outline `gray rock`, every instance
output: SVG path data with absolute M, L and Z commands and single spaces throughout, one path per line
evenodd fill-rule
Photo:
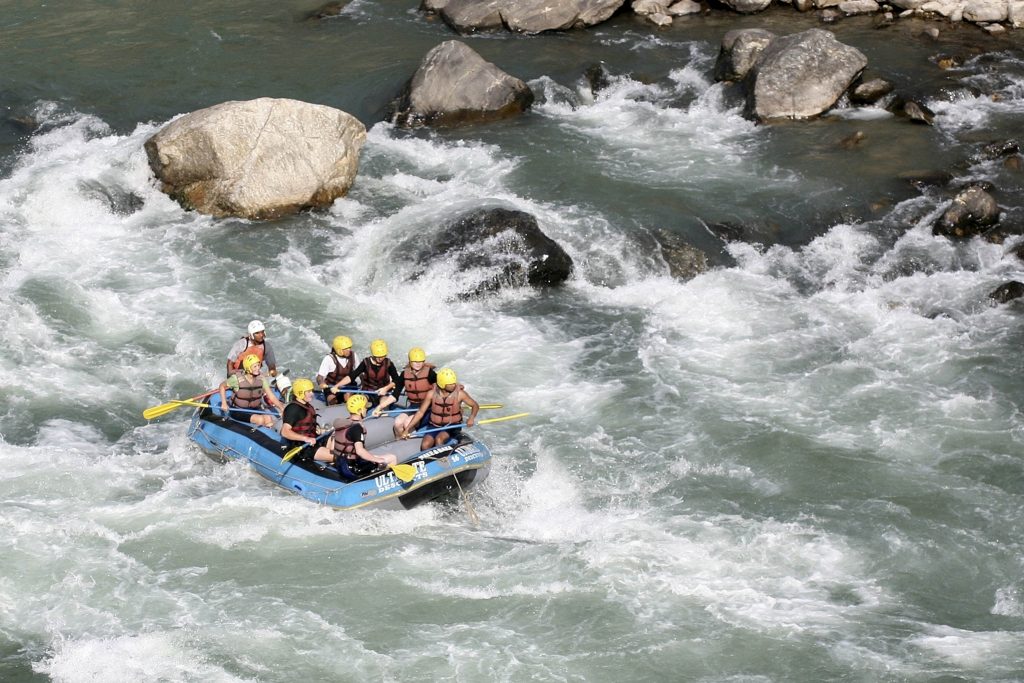
M 645 16 L 645 18 L 652 23 L 658 26 L 670 26 L 673 22 L 673 18 L 667 14 L 663 13 L 654 13 Z
M 962 15 L 963 19 L 969 21 L 978 23 L 991 22 L 1002 22 L 1007 20 L 1008 16 L 1008 4 L 1007 0 L 969 0 L 963 5 Z
M 330 2 L 309 13 L 306 19 L 315 20 L 324 19 L 339 16 L 347 5 L 349 4 L 350 0 L 341 0 Z
M 738 81 L 745 77 L 766 47 L 776 38 L 776 34 L 766 30 L 765 29 L 738 29 L 727 32 L 723 37 L 714 70 L 715 81 Z
M 953 201 L 933 227 L 933 234 L 949 237 L 965 238 L 980 234 L 998 222 L 1000 213 L 999 207 L 995 199 L 981 187 L 971 186 L 957 194 Z
M 769 43 L 747 75 L 748 110 L 760 120 L 779 118 L 803 119 L 818 115 L 832 107 L 868 63 L 866 57 L 857 49 L 838 42 L 832 33 L 819 29 L 810 30 L 777 38 Z
M 667 11 L 668 0 L 632 0 L 631 7 L 634 13 L 640 15 L 663 14 Z
M 667 11 L 669 15 L 675 17 L 702 13 L 702 6 L 693 0 L 680 0 L 670 5 Z
M 415 261 L 425 263 L 441 258 L 454 258 L 460 271 L 479 268 L 498 271 L 464 295 L 479 295 L 508 286 L 550 287 L 560 285 L 572 275 L 573 261 L 562 247 L 541 231 L 534 217 L 524 212 L 505 208 L 484 208 L 463 215 L 446 225 L 425 244 L 411 244 L 402 249 L 403 253 L 411 253 Z
M 460 41 L 447 41 L 434 48 L 428 53 L 401 95 L 390 107 L 387 117 L 403 126 L 432 125 L 449 125 L 496 120 L 523 113 L 533 102 L 534 95 L 525 82 L 508 74 L 484 59 L 470 47 Z
M 839 10 L 848 16 L 864 14 L 872 14 L 878 12 L 880 8 L 879 3 L 874 0 L 845 0 L 838 5 Z
M 422 0 L 420 7 L 421 11 L 428 13 L 434 14 L 438 13 L 448 4 L 449 0 Z
M 935 115 L 933 111 L 923 104 L 911 100 L 903 102 L 902 107 L 902 113 L 908 117 L 912 122 L 921 123 L 928 125 L 933 125 Z
M 685 242 L 674 233 L 664 230 L 657 230 L 654 235 L 658 242 L 661 253 L 669 269 L 669 273 L 673 278 L 684 281 L 689 280 L 708 270 L 707 256 L 703 251 Z
M 1017 281 L 1010 281 L 1001 285 L 987 295 L 997 304 L 1004 304 L 1024 296 L 1024 283 Z
M 482 30 L 493 30 L 503 26 L 512 31 L 529 33 L 587 27 L 605 21 L 624 4 L 625 0 L 450 0 L 441 10 L 441 15 L 448 24 L 457 31 L 464 33 Z
M 851 90 L 850 95 L 851 101 L 856 104 L 873 104 L 892 92 L 894 88 L 893 84 L 883 79 L 877 78 L 860 83 Z
M 306 208 L 326 206 L 347 193 L 356 175 L 360 150 L 366 138 L 365 128 L 357 119 L 339 109 L 287 99 L 260 98 L 255 100 L 227 102 L 181 116 L 146 141 L 145 146 L 151 167 L 162 184 L 161 189 L 188 208 L 216 216 L 236 216 L 254 219 L 273 218 Z
M 765 9 L 771 4 L 771 0 L 721 0 L 722 3 L 737 12 L 747 14 L 756 13 Z

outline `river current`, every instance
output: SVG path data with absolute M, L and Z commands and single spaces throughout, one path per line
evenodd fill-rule
M 868 55 L 869 67 L 936 111 L 935 126 L 918 126 L 874 108 L 850 108 L 817 121 L 763 126 L 752 124 L 711 74 L 720 39 L 729 28 L 761 26 L 783 33 L 820 25 L 815 15 L 779 10 L 745 18 L 719 11 L 659 29 L 627 14 L 585 31 L 536 36 L 491 34 L 462 38 L 487 59 L 529 83 L 539 98 L 530 113 L 507 122 L 452 130 L 406 132 L 381 122 L 381 113 L 431 47 L 456 36 L 405 0 L 355 0 L 334 20 L 303 21 L 318 4 L 239 0 L 189 4 L 83 0 L 73 3 L 0 3 L 0 319 L 0 681 L 111 681 L 1003 681 L 1024 680 L 1024 313 L 1019 304 L 991 306 L 986 294 L 1007 280 L 1024 280 L 1024 263 L 1006 253 L 1021 240 L 951 242 L 930 233 L 951 194 L 906 180 L 933 170 L 991 183 L 1007 221 L 1021 221 L 1024 173 L 979 151 L 1018 134 L 1024 124 L 1024 53 L 1019 35 L 987 37 L 977 27 L 942 24 L 938 42 L 916 18 L 875 30 L 872 18 L 847 19 L 829 28 Z M 204 391 L 222 379 L 224 354 L 251 318 L 264 319 L 281 363 L 294 377 L 312 374 L 333 335 L 387 339 L 395 358 L 420 345 L 438 365 L 451 365 L 476 399 L 533 415 L 476 429 L 496 455 L 491 477 L 471 496 L 479 527 L 457 501 L 401 512 L 335 512 L 276 489 L 241 464 L 216 465 L 187 441 L 185 409 L 146 424 L 144 408 Z M 141 145 L 172 117 L 224 100 L 286 96 L 345 109 L 369 127 L 357 182 L 329 211 L 260 224 L 188 213 L 156 189 Z M 415 281 L 398 245 L 480 205 L 527 210 L 576 262 L 572 280 L 551 291 L 515 289 L 468 301 L 455 295 L 487 277 L 440 259 Z M 712 269 L 687 282 L 674 280 L 655 245 L 663 230 L 707 252 Z M 581 79 L 586 67 L 604 61 L 611 85 L 595 96 Z M 742 239 L 725 243 L 707 225 L 745 225 Z M 851 150 L 838 143 L 858 130 L 865 138 Z

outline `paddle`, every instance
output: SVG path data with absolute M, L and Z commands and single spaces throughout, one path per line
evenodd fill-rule
M 407 464 L 396 464 L 388 466 L 395 474 L 398 479 L 403 482 L 409 482 L 413 480 L 417 474 L 417 470 L 415 466 Z
M 217 389 L 214 389 L 207 392 L 191 398 L 182 400 L 174 400 L 155 406 L 146 409 L 143 413 L 144 419 L 149 420 L 162 416 L 182 406 L 188 404 L 187 401 L 195 401 L 206 398 L 216 393 Z
M 384 411 L 381 415 L 393 415 L 405 413 L 415 413 L 419 408 L 405 408 L 403 409 L 395 409 Z M 503 404 L 482 404 L 478 407 L 481 409 L 499 409 L 504 407 Z
M 431 433 L 466 427 L 466 423 L 459 423 L 422 430 L 415 432 L 410 436 L 422 436 Z M 505 416 L 480 420 L 474 424 L 479 425 L 515 419 L 531 415 L 527 412 Z
M 282 458 L 282 462 L 288 462 L 297 454 L 307 446 L 314 446 L 322 439 L 334 433 L 333 428 L 316 437 L 314 444 L 306 444 L 304 443 L 289 450 L 285 454 Z
M 346 386 L 338 387 L 337 393 L 377 395 L 379 393 L 375 390 L 350 389 Z M 326 390 L 317 390 L 324 394 L 329 393 L 330 389 Z
M 247 409 L 229 407 L 229 411 L 234 412 L 239 412 L 256 414 L 271 415 L 279 418 L 279 413 L 271 411 Z M 184 401 L 176 401 L 177 403 L 197 407 L 211 407 L 211 404 L 182 400 Z

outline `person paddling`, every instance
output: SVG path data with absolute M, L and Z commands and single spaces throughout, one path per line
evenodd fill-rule
M 370 407 L 379 406 L 373 413 L 378 416 L 380 411 L 397 401 L 398 386 L 400 378 L 394 364 L 388 357 L 388 348 L 386 343 L 379 338 L 370 343 L 370 356 L 362 361 L 353 371 L 352 376 L 359 379 L 359 388 L 365 391 L 372 391 L 376 393 L 367 395 Z
M 301 460 L 331 461 L 333 457 L 325 447 L 316 447 L 317 437 L 317 413 L 312 404 L 314 386 L 312 381 L 306 378 L 299 378 L 292 383 L 292 399 L 284 409 L 282 420 L 281 435 L 290 442 L 290 447 L 305 445 L 295 458 Z
M 270 415 L 259 414 L 248 411 L 261 410 L 265 401 L 279 410 L 283 410 L 284 406 L 273 392 L 267 379 L 260 376 L 262 360 L 257 354 L 250 353 L 242 359 L 242 368 L 231 375 L 219 386 L 220 404 L 222 412 L 239 421 L 272 428 L 275 419 Z M 231 389 L 233 393 L 229 407 L 226 395 L 227 389 Z
M 405 367 L 400 375 L 401 382 L 400 391 L 404 390 L 407 396 L 408 406 L 414 412 L 419 409 L 423 401 L 430 393 L 437 380 L 434 364 L 427 362 L 425 351 L 419 347 L 413 347 L 408 354 L 409 363 Z M 410 424 L 413 416 L 407 412 L 396 416 L 394 424 L 394 433 L 397 438 L 407 431 L 412 431 L 414 425 Z M 418 427 L 424 425 L 414 424 Z
M 266 333 L 264 324 L 258 320 L 253 320 L 248 324 L 247 335 L 236 341 L 229 351 L 227 357 L 227 376 L 231 375 L 241 367 L 242 359 L 251 353 L 255 354 L 267 365 L 270 377 L 276 377 L 277 373 L 276 358 L 270 343 L 266 340 Z
M 325 402 L 330 406 L 348 398 L 342 394 L 343 398 L 339 399 L 339 390 L 353 382 L 352 372 L 359 361 L 352 349 L 352 340 L 346 336 L 336 336 L 332 342 L 331 349 L 321 362 L 315 381 L 318 387 L 324 392 Z
M 451 368 L 444 368 L 437 372 L 437 381 L 435 387 L 424 400 L 419 409 L 406 426 L 406 432 L 402 434 L 401 439 L 410 437 L 410 427 L 417 426 L 429 410 L 429 428 L 438 428 L 462 423 L 462 405 L 465 404 L 471 407 L 471 414 L 465 422 L 467 427 L 473 427 L 480 406 L 457 381 L 456 373 Z M 444 444 L 450 439 L 458 439 L 461 434 L 461 427 L 448 429 L 424 435 L 420 445 L 420 450 L 428 450 L 436 444 Z
M 335 466 L 344 481 L 353 481 L 373 472 L 376 467 L 393 465 L 397 464 L 397 457 L 393 454 L 374 455 L 365 448 L 366 429 L 362 422 L 365 416 L 368 403 L 366 395 L 357 394 L 350 397 L 346 402 L 349 418 L 338 418 L 334 423 L 334 432 L 327 445 Z

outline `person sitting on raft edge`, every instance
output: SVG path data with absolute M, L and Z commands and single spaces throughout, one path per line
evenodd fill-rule
M 302 462 L 312 460 L 329 462 L 334 458 L 325 447 L 316 447 L 317 439 L 317 413 L 311 403 L 314 387 L 313 382 L 306 378 L 298 378 L 292 385 L 292 399 L 285 408 L 282 417 L 281 436 L 288 440 L 290 447 L 306 445 L 295 457 Z
M 403 389 L 406 394 L 408 405 L 414 412 L 419 409 L 423 401 L 436 383 L 437 379 L 434 365 L 426 361 L 425 351 L 419 347 L 413 347 L 408 353 L 409 362 L 400 374 L 400 382 L 399 394 Z M 403 432 L 412 431 L 414 427 L 426 427 L 425 419 L 421 420 L 421 424 L 410 425 L 412 415 L 404 413 L 396 416 L 394 424 L 394 433 L 396 438 L 400 438 Z
M 466 427 L 473 427 L 480 406 L 457 381 L 456 373 L 451 368 L 444 368 L 437 372 L 437 384 L 424 400 L 419 409 L 409 422 L 401 438 L 407 438 L 411 436 L 409 428 L 418 424 L 429 409 L 429 429 L 438 428 L 462 423 L 462 404 L 470 405 L 471 414 L 465 423 Z M 420 450 L 425 451 L 437 444 L 444 444 L 450 439 L 458 439 L 461 434 L 461 426 L 424 435 L 420 445 Z
M 271 415 L 251 412 L 263 410 L 264 399 L 280 412 L 285 407 L 271 389 L 268 379 L 260 376 L 262 360 L 257 354 L 249 353 L 242 359 L 242 367 L 219 385 L 220 407 L 224 414 L 238 421 L 264 427 L 273 427 L 274 419 Z M 226 395 L 226 389 L 231 389 L 233 393 L 229 407 Z
M 231 375 L 241 367 L 242 359 L 250 353 L 256 354 L 262 361 L 266 363 L 271 377 L 276 377 L 277 373 L 276 358 L 270 343 L 266 340 L 266 333 L 264 324 L 259 320 L 253 320 L 248 324 L 247 334 L 233 344 L 227 355 L 227 376 Z
M 370 343 L 370 356 L 366 358 L 353 370 L 351 377 L 359 379 L 360 383 L 359 388 L 366 391 L 372 391 L 376 393 L 366 395 L 369 402 L 368 407 L 377 406 L 374 412 L 374 416 L 378 416 L 383 409 L 396 402 L 398 397 L 400 378 L 394 364 L 388 357 L 388 346 L 382 339 L 376 339 Z
M 328 443 L 327 448 L 330 452 L 335 466 L 344 481 L 353 481 L 373 472 L 376 466 L 385 466 L 397 464 L 397 457 L 390 453 L 375 456 L 365 448 L 366 429 L 362 423 L 368 405 L 367 396 L 360 394 L 350 396 L 346 403 L 350 418 L 338 418 L 333 422 L 334 432 Z
M 353 344 L 351 338 L 344 336 L 338 336 L 333 339 L 331 347 L 328 353 L 323 359 L 318 370 L 315 381 L 317 386 L 323 391 L 325 402 L 329 405 L 333 405 L 349 398 L 344 393 L 340 399 L 338 393 L 341 388 L 353 382 L 354 378 L 352 374 L 358 359 L 352 349 Z

